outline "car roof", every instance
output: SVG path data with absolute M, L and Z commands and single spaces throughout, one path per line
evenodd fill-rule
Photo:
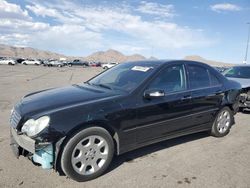
M 201 62 L 189 60 L 180 60 L 176 59 L 178 60 L 148 60 L 132 61 L 126 63 L 135 63 L 136 65 L 147 66 L 159 66 L 175 63 L 180 63 L 193 64 L 197 64 L 203 66 L 209 67 L 210 66 L 206 64 Z

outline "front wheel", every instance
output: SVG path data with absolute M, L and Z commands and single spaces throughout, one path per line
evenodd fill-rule
M 233 114 L 229 107 L 225 107 L 221 109 L 217 115 L 217 116 L 213 124 L 211 131 L 211 135 L 217 137 L 222 137 L 227 135 L 230 131 L 230 129 L 233 123 Z
M 112 160 L 114 152 L 114 145 L 113 140 L 110 134 L 105 129 L 98 127 L 93 127 L 82 130 L 69 139 L 63 150 L 61 158 L 61 165 L 62 169 L 67 176 L 74 180 L 81 182 L 90 180 L 96 178 L 101 175 L 106 171 L 110 164 Z

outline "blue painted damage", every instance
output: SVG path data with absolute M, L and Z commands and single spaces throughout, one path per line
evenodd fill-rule
M 33 156 L 33 161 L 37 163 L 41 164 L 42 168 L 45 169 L 51 169 L 53 167 L 52 164 L 54 158 L 53 153 L 53 147 L 51 143 L 50 145 L 46 146 L 46 147 L 36 151 L 34 155 Z

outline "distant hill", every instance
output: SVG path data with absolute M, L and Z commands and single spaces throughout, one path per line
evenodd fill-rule
M 48 59 L 53 58 L 58 59 L 62 57 L 67 57 L 64 55 L 47 51 L 40 50 L 28 47 L 17 47 L 1 44 L 0 45 L 0 56 L 3 57 L 21 58 L 31 58 L 44 59 Z
M 226 63 L 222 62 L 214 61 L 205 59 L 197 55 L 190 55 L 192 56 L 187 56 L 183 59 L 197 61 L 202 62 L 208 64 L 212 66 L 220 66 L 218 67 L 225 66 L 232 66 L 233 64 Z
M 128 55 L 124 55 L 124 54 L 118 51 L 111 49 L 110 49 L 106 51 L 102 51 L 96 52 L 88 56 L 84 57 L 77 57 L 67 56 L 60 54 L 47 51 L 40 50 L 28 47 L 17 47 L 1 44 L 0 45 L 0 57 L 24 58 L 45 59 L 52 59 L 66 58 L 70 60 L 77 59 L 82 59 L 87 61 L 102 62 L 115 62 L 119 63 L 127 61 L 132 61 L 143 60 L 148 59 L 143 56 L 139 54 Z M 199 61 L 205 63 L 206 63 L 212 66 L 232 66 L 233 64 L 226 63 L 215 61 L 205 59 L 197 55 L 193 55 L 191 56 L 187 56 L 183 59 L 190 60 Z M 156 60 L 158 59 L 154 57 L 150 57 L 149 60 Z
M 115 62 L 120 63 L 126 61 L 131 61 L 142 60 L 147 59 L 143 56 L 138 54 L 127 56 L 118 51 L 111 49 L 110 49 L 106 51 L 102 51 L 94 53 L 84 58 L 87 61 L 91 61 L 108 62 Z

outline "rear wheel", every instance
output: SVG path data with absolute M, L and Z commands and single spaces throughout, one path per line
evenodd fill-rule
M 83 130 L 79 132 L 69 139 L 63 150 L 61 158 L 61 165 L 62 169 L 66 175 L 74 180 L 81 182 L 90 180 L 96 178 L 101 175 L 106 171 L 110 164 L 112 160 L 114 152 L 114 145 L 113 140 L 110 134 L 105 129 L 98 127 L 88 128 Z
M 233 114 L 229 107 L 225 107 L 219 111 L 212 127 L 211 134 L 212 135 L 216 137 L 222 137 L 227 135 L 230 131 L 230 129 L 233 123 Z

